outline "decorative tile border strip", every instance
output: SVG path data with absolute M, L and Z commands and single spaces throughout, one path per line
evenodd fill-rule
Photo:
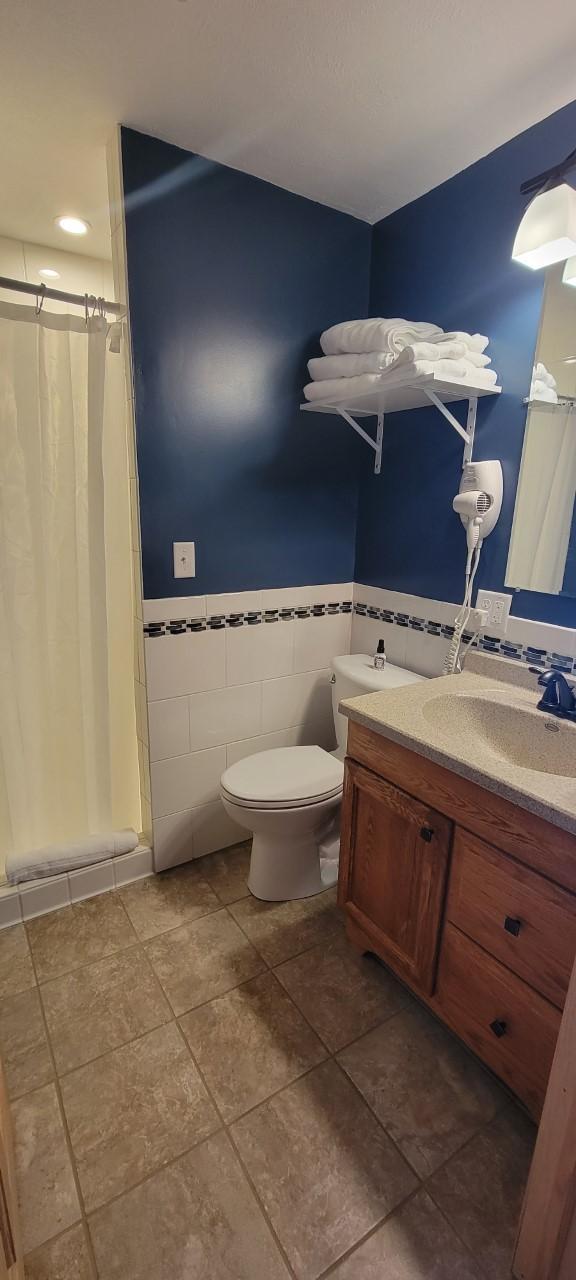
M 274 623 L 281 621 L 354 613 L 356 615 L 421 633 L 448 639 L 453 636 L 454 626 L 404 612 L 382 609 L 366 603 L 347 600 L 315 604 L 187 618 L 178 618 L 144 624 L 144 634 L 148 637 L 182 634 Z M 496 654 L 531 665 L 557 669 L 569 674 L 576 674 L 576 662 L 571 656 L 512 641 L 507 638 L 492 637 L 486 634 L 473 639 L 473 647 L 485 652 Z M 466 644 L 472 639 L 472 633 L 466 632 L 463 637 Z
M 330 616 L 341 614 L 351 614 L 353 609 L 351 600 L 316 604 L 241 612 L 203 617 L 171 619 L 165 621 L 144 623 L 144 634 L 149 638 L 171 634 L 173 635 L 210 630 L 219 630 L 244 626 L 252 626 L 296 619 Z
M 472 642 L 472 647 L 531 665 L 560 670 L 568 674 L 576 674 L 576 662 L 571 656 L 512 641 L 505 637 L 501 638 L 481 634 L 472 640 L 472 632 L 464 632 L 464 643 Z M 353 614 L 423 633 L 450 639 L 454 633 L 454 627 L 436 621 L 376 607 L 358 601 L 354 605 Z

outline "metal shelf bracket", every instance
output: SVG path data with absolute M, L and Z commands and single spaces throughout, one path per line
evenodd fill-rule
M 477 405 L 478 401 L 476 396 L 469 398 L 467 415 L 466 428 L 464 428 L 454 415 L 432 390 L 427 389 L 425 393 L 428 398 L 443 415 L 449 423 L 465 442 L 463 457 L 463 466 L 471 460 L 476 425 Z
M 384 418 L 383 412 L 377 414 L 377 432 L 375 440 L 362 428 L 346 409 L 335 406 L 335 410 L 353 429 L 375 452 L 374 474 L 379 475 L 381 470 L 382 447 Z

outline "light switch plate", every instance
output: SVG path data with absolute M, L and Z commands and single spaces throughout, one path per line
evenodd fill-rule
M 174 542 L 173 547 L 174 569 L 174 577 L 179 578 L 187 578 L 194 577 L 196 572 L 195 559 L 195 542 Z
M 483 629 L 490 635 L 501 637 L 505 636 L 507 630 L 508 620 L 512 598 L 511 594 L 494 592 L 487 589 L 482 589 L 477 592 L 476 606 L 477 610 L 484 610 L 487 614 L 487 621 Z

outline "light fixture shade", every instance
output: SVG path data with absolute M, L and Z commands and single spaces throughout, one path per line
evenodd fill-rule
M 576 255 L 576 190 L 565 183 L 539 194 L 532 200 L 523 217 L 517 232 L 511 258 L 533 269 L 539 269 Z
M 562 278 L 563 283 L 576 287 L 576 256 L 573 256 L 566 261 Z
M 77 235 L 84 235 L 88 232 L 90 225 L 87 220 L 73 215 L 62 215 L 57 218 L 56 222 L 59 228 L 68 234 Z

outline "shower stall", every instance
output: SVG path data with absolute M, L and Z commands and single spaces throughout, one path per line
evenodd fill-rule
M 133 572 L 125 389 L 118 304 L 64 294 L 1 278 L 1 288 L 35 295 L 28 301 L 0 301 L 0 874 L 7 857 L 127 826 L 141 831 L 139 767 L 135 712 Z M 66 310 L 50 310 L 50 298 L 66 302 Z

